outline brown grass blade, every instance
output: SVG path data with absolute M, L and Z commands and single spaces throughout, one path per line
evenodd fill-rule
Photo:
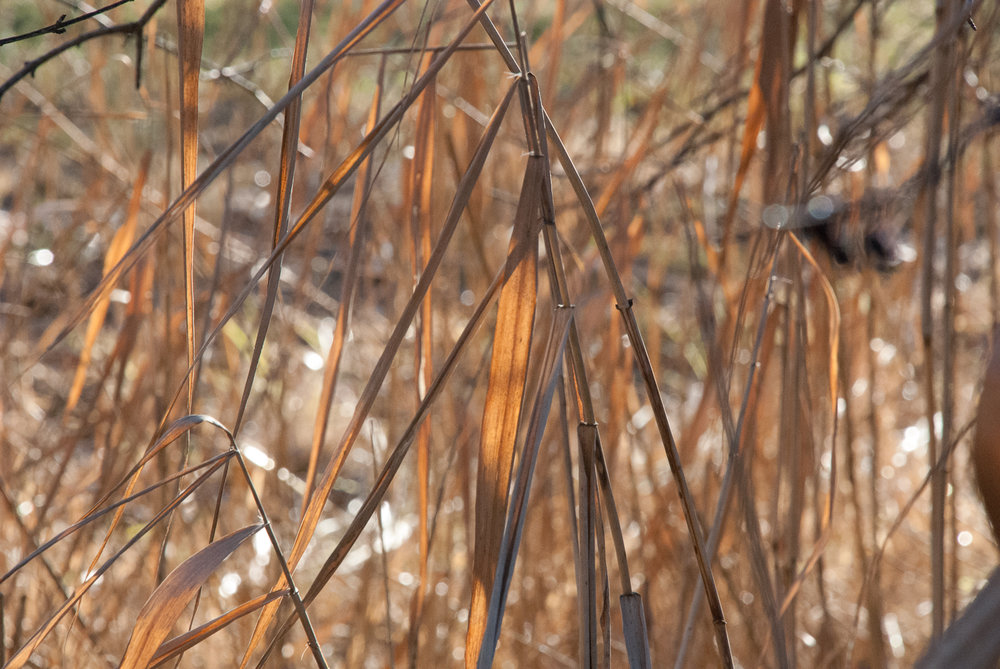
M 519 423 L 534 321 L 537 283 L 538 237 L 540 219 L 544 161 L 541 156 L 531 156 L 528 161 L 514 223 L 506 267 L 505 284 L 501 291 L 483 420 L 476 488 L 476 533 L 473 563 L 473 583 L 466 647 L 466 667 L 476 665 L 487 622 L 488 594 L 491 590 L 502 537 L 515 438 Z
M 105 256 L 103 272 L 106 277 L 116 266 L 131 245 L 135 235 L 138 216 L 142 200 L 142 192 L 148 172 L 152 153 L 146 152 L 138 172 L 124 222 L 115 232 Z M 107 283 L 94 306 L 89 318 L 76 371 L 69 393 L 64 411 L 66 415 L 70 414 L 76 406 L 84 386 L 94 344 L 103 325 L 110 303 L 110 294 L 113 283 Z
M 576 575 L 577 584 L 579 637 L 578 642 L 581 666 L 595 668 L 598 656 L 597 634 L 597 583 L 595 542 L 596 526 L 599 522 L 599 510 L 597 505 L 595 459 L 598 436 L 597 425 L 580 422 L 577 426 L 577 439 L 579 446 L 578 471 L 579 541 L 580 563 Z
M 234 608 L 222 615 L 190 631 L 163 642 L 149 661 L 148 667 L 155 667 L 198 644 L 243 617 L 258 610 L 266 604 L 289 595 L 289 590 L 278 590 L 257 597 Z
M 221 423 L 212 416 L 201 414 L 193 414 L 179 418 L 166 427 L 157 439 L 146 451 L 140 460 L 132 468 L 127 476 L 106 495 L 102 497 L 102 501 L 107 499 L 116 490 L 126 483 L 125 481 L 135 477 L 143 467 L 165 447 L 187 433 L 196 426 L 203 424 L 208 424 L 222 431 L 227 437 L 230 443 L 234 442 L 232 433 Z M 132 489 L 128 489 L 129 494 Z
M 598 428 L 595 455 L 595 470 L 599 487 L 607 525 L 611 535 L 617 561 L 621 588 L 623 594 L 628 594 L 632 592 L 631 578 L 627 558 L 627 553 L 617 504 L 614 496 L 600 433 Z
M 168 635 L 177 619 L 210 575 L 246 540 L 262 528 L 263 524 L 255 524 L 243 528 L 213 542 L 187 559 L 171 572 L 149 597 L 139 614 L 120 666 L 124 669 L 147 667 L 163 641 Z
M 432 202 L 436 136 L 437 92 L 433 80 L 422 96 L 418 110 L 417 129 L 411 196 L 415 206 L 410 210 L 415 212 L 412 219 L 414 277 L 423 272 L 423 264 L 431 252 Z M 417 436 L 418 536 L 420 547 L 419 583 L 411 600 L 408 649 L 410 667 L 416 666 L 419 634 L 428 584 L 428 566 L 430 539 L 429 526 L 430 444 L 430 423 L 424 423 Z M 417 328 L 415 357 L 416 399 L 422 401 L 425 390 L 433 379 L 434 305 L 433 293 L 429 292 L 422 304 Z M 424 56 L 424 63 L 430 63 L 430 53 Z
M 562 364 L 566 341 L 573 315 L 573 307 L 562 307 L 557 310 L 550 329 L 542 362 L 541 381 L 532 402 L 532 410 L 524 440 L 523 452 L 518 465 L 518 474 L 512 493 L 499 552 L 487 616 L 487 621 L 477 663 L 479 669 L 487 669 L 492 665 L 500 633 L 504 611 L 528 510 L 530 488 L 541 442 Z
M 276 193 L 273 228 L 272 249 L 280 242 L 287 226 L 296 158 L 298 150 L 301 96 L 292 100 L 285 111 Z M 234 434 L 238 434 L 243 420 L 277 296 L 281 271 L 281 256 L 279 254 L 269 268 L 265 302 L 261 311 L 256 338 L 242 395 L 233 429 Z M 313 7 L 313 0 L 306 0 L 300 4 L 299 20 L 288 88 L 292 89 L 304 74 Z
M 203 0 L 185 0 L 177 2 L 178 39 L 180 79 L 181 155 L 181 176 L 182 188 L 186 190 L 194 182 L 197 172 L 198 138 L 199 82 L 204 31 L 205 12 Z M 189 369 L 194 368 L 195 344 L 194 319 L 194 229 L 196 214 L 196 200 L 183 209 L 184 271 L 187 361 Z M 188 377 L 187 413 L 192 413 L 195 383 L 193 377 Z
M 233 437 L 230 431 L 215 419 L 206 415 L 187 415 L 178 419 L 166 428 L 160 436 L 147 450 L 141 459 L 131 470 L 127 476 L 97 503 L 99 505 L 109 498 L 115 491 L 125 485 L 124 496 L 130 496 L 134 490 L 142 470 L 146 464 L 172 442 L 185 435 L 196 426 L 203 423 L 207 423 L 222 430 L 233 444 Z M 116 512 L 103 540 L 91 561 L 89 571 L 94 570 L 114 531 L 120 522 L 125 510 L 123 505 Z

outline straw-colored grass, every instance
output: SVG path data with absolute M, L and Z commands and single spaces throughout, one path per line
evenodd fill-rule
M 975 596 L 998 557 L 967 456 L 990 333 L 1000 308 L 994 130 L 998 115 L 995 5 L 972 3 L 974 31 L 960 3 L 838 2 L 439 2 L 128 2 L 108 7 L 11 0 L 0 22 L 0 600 L 0 664 L 11 666 L 584 666 L 911 667 Z

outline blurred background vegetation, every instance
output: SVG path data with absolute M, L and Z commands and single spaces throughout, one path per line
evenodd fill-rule
M 283 552 L 301 531 L 306 500 L 337 453 L 346 457 L 296 560 L 295 582 L 305 594 L 364 501 L 506 258 L 530 150 L 517 101 L 508 111 L 415 321 L 402 317 L 490 117 L 517 80 L 484 29 L 476 25 L 418 98 L 411 88 L 473 15 L 465 1 L 403 2 L 303 90 L 288 221 L 281 229 L 284 112 L 257 129 L 254 125 L 288 91 L 297 41 L 308 73 L 377 7 L 371 0 L 315 1 L 308 35 L 291 0 L 205 0 L 195 133 L 182 127 L 178 57 L 199 29 L 179 34 L 175 4 L 134 0 L 65 29 L 0 46 L 0 204 L 0 585 L 2 656 L 23 666 L 116 666 L 146 600 L 168 573 L 216 538 L 256 522 L 263 508 Z M 643 335 L 712 563 L 737 666 L 909 666 L 976 592 L 996 562 L 996 549 L 972 482 L 965 449 L 998 302 L 995 125 L 1000 119 L 995 3 L 973 3 L 974 31 L 956 2 L 557 0 L 513 5 L 543 106 L 586 185 Z M 542 247 L 526 399 L 544 384 L 542 351 L 558 298 L 551 267 L 564 268 L 616 509 L 603 496 L 591 536 L 580 530 L 580 392 L 560 382 L 540 447 L 495 666 L 625 666 L 612 516 L 620 523 L 631 589 L 642 596 L 653 666 L 708 666 L 721 662 L 703 592 L 678 490 L 595 237 L 564 164 L 552 157 L 550 176 L 560 258 Z M 454 666 L 464 661 L 474 569 L 477 536 L 476 487 L 497 309 L 488 305 L 485 326 L 457 347 L 460 358 L 366 530 L 306 608 L 329 666 Z M 279 556 L 262 530 L 209 575 L 198 598 L 167 631 L 174 637 L 268 593 L 281 576 Z M 180 666 L 237 666 L 246 651 L 257 663 L 256 609 L 187 649 Z M 22 34 L 94 10 L 83 2 L 5 0 L 0 38 Z M 586 542 L 597 543 L 596 641 L 583 645 L 577 569 Z M 300 666 L 311 661 L 301 625 L 278 639 L 266 666 Z M 200 474 L 172 475 L 229 452 L 228 460 L 162 520 L 156 515 Z M 208 415 L 235 435 L 261 508 L 236 464 L 223 429 L 175 421 L 188 414 Z M 199 183 L 190 229 L 172 202 L 209 165 L 219 168 Z M 486 12 L 516 54 L 513 6 L 499 1 Z M 180 176 L 184 140 L 197 136 L 197 171 Z M 367 145 L 361 141 L 402 100 L 398 122 Z M 107 570 L 61 618 L 64 603 L 110 558 Z M 178 438 L 137 467 L 170 424 Z M 93 513 L 151 486 L 155 487 L 100 518 Z M 517 462 L 532 404 L 523 400 Z M 286 228 L 296 231 L 280 255 L 271 252 Z M 92 31 L 103 31 L 58 54 L 50 51 Z M 20 561 L 55 536 L 59 540 L 27 564 Z M 375 370 L 382 355 L 391 363 L 382 383 Z M 346 163 L 358 170 L 328 189 Z M 15 655 L 35 638 L 29 660 Z

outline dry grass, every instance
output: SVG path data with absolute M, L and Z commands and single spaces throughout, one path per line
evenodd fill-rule
M 180 660 L 180 666 L 626 666 L 711 666 L 909 666 L 976 593 L 997 555 L 971 480 L 966 452 L 988 337 L 998 313 L 997 242 L 995 5 L 975 6 L 975 33 L 955 4 L 936 17 L 931 3 L 582 1 L 510 4 L 383 2 L 182 3 L 184 10 L 144 0 L 0 50 L 0 223 L 0 639 L 0 660 L 14 666 L 136 666 Z M 89 9 L 16 0 L 3 9 L 2 37 L 26 32 Z

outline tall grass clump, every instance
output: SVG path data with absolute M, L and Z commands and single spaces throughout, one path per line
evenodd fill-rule
M 1000 119 L 996 6 L 986 3 L 580 0 L 505 2 L 141 0 L 107 3 L 8 1 L 0 19 L 0 657 L 4 666 L 636 666 L 913 666 L 980 592 L 998 556 L 967 456 L 992 326 L 1000 313 L 994 127 Z

